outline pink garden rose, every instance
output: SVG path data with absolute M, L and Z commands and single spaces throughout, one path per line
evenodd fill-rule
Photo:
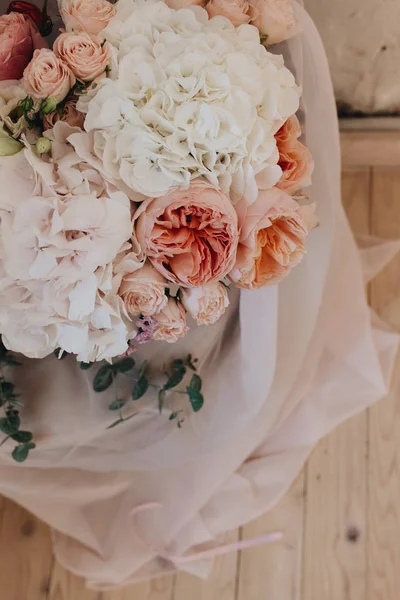
M 35 49 L 46 47 L 46 43 L 39 33 L 33 22 L 27 17 L 18 13 L 11 13 L 9 14 L 0 16 L 0 81 L 11 80 L 17 80 L 21 78 L 25 69 L 32 57 Z
M 229 305 L 229 300 L 226 287 L 220 282 L 214 282 L 199 288 L 193 288 L 181 289 L 181 300 L 184 307 L 189 314 L 194 318 L 198 325 L 213 325 L 224 314 L 226 309 Z
M 45 99 L 51 96 L 58 102 L 62 101 L 66 97 L 70 90 L 75 84 L 76 80 L 74 75 L 67 65 L 54 54 L 54 52 L 48 49 L 35 50 L 32 60 L 24 71 L 23 81 L 26 92 L 31 96 L 37 99 Z
M 297 24 L 290 0 L 250 0 L 250 7 L 249 14 L 253 25 L 258 28 L 261 34 L 267 36 L 266 43 L 269 45 L 279 43 L 290 38 L 297 33 Z
M 167 304 L 168 298 L 165 292 L 167 282 L 161 274 L 149 264 L 145 264 L 142 268 L 124 276 L 118 292 L 124 303 L 129 315 L 136 315 L 151 316 L 161 311 Z
M 190 6 L 199 6 L 203 7 L 207 4 L 206 3 L 207 0 L 165 0 L 166 4 L 171 8 L 176 10 L 184 8 L 188 8 Z
M 301 134 L 301 128 L 297 117 L 293 114 L 285 123 L 276 134 L 275 137 L 280 157 L 278 163 L 282 170 L 282 177 L 276 186 L 290 194 L 293 194 L 310 183 L 310 178 L 313 168 L 313 160 L 310 151 L 297 139 Z
M 67 0 L 62 3 L 60 12 L 65 25 L 66 31 L 73 31 L 77 32 L 82 31 L 94 35 L 98 35 L 108 24 L 117 12 L 115 6 L 106 0 Z
M 99 39 L 84 32 L 79 33 L 62 33 L 56 40 L 54 44 L 54 53 L 67 64 L 77 79 L 87 82 L 92 81 L 104 73 L 110 61 L 110 52 L 108 43 L 104 43 Z
M 137 240 L 155 268 L 168 280 L 186 287 L 198 287 L 215 280 L 223 278 L 231 269 L 234 264 L 238 239 L 237 215 L 229 199 L 217 189 L 204 182 L 194 182 L 187 189 L 178 188 L 159 198 L 149 198 L 140 205 L 134 216 Z
M 188 328 L 186 321 L 186 314 L 182 304 L 178 302 L 173 298 L 169 298 L 168 302 L 161 312 L 158 313 L 155 318 L 157 324 L 152 334 L 152 339 L 159 341 L 165 341 L 169 343 L 174 343 L 186 335 Z
M 249 8 L 249 3 L 245 0 L 210 0 L 207 5 L 206 8 L 210 18 L 217 16 L 223 16 L 229 19 L 236 28 L 242 24 L 248 24 L 251 18 L 248 14 Z
M 77 98 L 74 97 L 67 100 L 64 105 L 61 114 L 57 109 L 44 117 L 43 122 L 44 128 L 45 130 L 52 129 L 57 122 L 60 121 L 68 123 L 72 127 L 78 127 L 83 129 L 84 119 L 85 121 L 85 115 L 76 109 Z
M 256 202 L 249 206 L 245 199 L 239 202 L 235 207 L 238 212 L 240 236 L 236 262 L 229 276 L 230 280 L 239 287 L 250 289 L 257 289 L 266 285 L 275 284 L 285 277 L 293 267 L 299 263 L 306 253 L 305 240 L 308 232 L 299 204 L 283 191 L 275 187 L 265 191 L 260 191 Z

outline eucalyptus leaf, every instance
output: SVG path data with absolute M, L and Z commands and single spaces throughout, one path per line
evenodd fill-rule
M 80 362 L 80 369 L 83 370 L 87 370 L 94 364 L 90 362 L 88 363 L 84 362 Z
M 115 363 L 112 365 L 113 371 L 117 373 L 124 373 L 129 371 L 134 367 L 135 363 L 133 359 L 129 357 L 126 357 Z
M 31 442 L 33 435 L 31 432 L 27 431 L 19 431 L 9 436 L 15 441 L 24 444 Z
M 125 400 L 121 399 L 115 399 L 109 406 L 109 410 L 113 411 L 120 410 L 125 404 Z
M 200 411 L 204 404 L 204 398 L 200 391 L 192 388 L 191 387 L 187 387 L 187 391 L 189 398 L 190 403 L 194 412 L 196 412 Z
M 196 374 L 194 374 L 191 379 L 190 386 L 188 386 L 192 389 L 200 392 L 202 387 L 202 381 L 200 376 Z
M 27 458 L 29 454 L 30 450 L 34 449 L 37 446 L 33 443 L 29 443 L 21 445 L 15 447 L 12 453 L 12 456 L 15 461 L 20 463 L 24 462 Z
M 114 377 L 114 373 L 112 365 L 105 365 L 100 368 L 95 377 L 93 383 L 93 388 L 95 392 L 102 392 L 108 389 L 112 385 Z
M 177 418 L 177 412 L 172 412 L 169 418 L 170 422 L 171 421 Z
M 111 425 L 108 426 L 107 429 L 111 429 L 124 422 L 124 420 L 125 419 L 121 418 L 119 419 L 111 424 Z
M 138 380 L 134 385 L 132 392 L 132 401 L 136 401 L 143 397 L 146 393 L 148 389 L 149 385 L 148 379 L 145 375 L 141 375 L 141 376 Z
M 164 386 L 164 390 L 169 390 L 175 387 L 181 383 L 185 375 L 186 371 L 186 370 L 184 366 L 182 370 L 175 370 L 169 377 L 165 385 Z
M 9 436 L 13 435 L 17 433 L 20 426 L 20 416 L 11 414 L 6 417 L 0 418 L 0 431 Z

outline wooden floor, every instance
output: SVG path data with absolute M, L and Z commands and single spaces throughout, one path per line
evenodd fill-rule
M 261 547 L 219 559 L 211 579 L 205 583 L 183 575 L 112 592 L 102 593 L 85 590 L 80 580 L 66 572 L 53 562 L 48 528 L 8 501 L 0 499 L 0 600 L 400 600 L 400 398 L 393 395 L 342 426 L 319 444 L 305 468 L 286 496 L 272 512 L 243 528 L 241 534 L 244 538 L 279 529 L 286 530 L 284 543 Z M 343 175 L 344 202 L 355 231 L 391 238 L 400 238 L 400 167 L 388 169 L 357 166 Z M 400 329 L 400 257 L 371 284 L 369 293 L 372 305 L 385 318 Z M 235 539 L 239 532 L 232 532 L 229 539 Z M 400 380 L 400 361 L 396 378 Z

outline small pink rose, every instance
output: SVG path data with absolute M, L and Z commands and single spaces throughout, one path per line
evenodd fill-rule
M 26 92 L 31 96 L 37 99 L 45 99 L 51 96 L 58 102 L 62 101 L 67 95 L 76 82 L 75 77 L 67 65 L 54 54 L 54 52 L 48 49 L 35 50 L 32 60 L 24 71 L 23 81 Z
M 279 43 L 290 38 L 298 32 L 297 23 L 290 0 L 250 0 L 250 7 L 249 14 L 252 24 L 259 29 L 260 33 L 267 36 L 266 44 L 269 45 Z
M 239 202 L 235 207 L 238 212 L 240 231 L 240 237 L 235 266 L 229 275 L 230 280 L 239 287 L 250 289 L 255 289 L 277 283 L 287 275 L 293 267 L 299 263 L 306 253 L 305 242 L 308 231 L 298 203 L 283 191 L 275 187 L 265 191 L 260 191 L 257 200 L 249 206 L 245 199 Z
M 64 105 L 61 113 L 57 110 L 45 116 L 43 120 L 44 129 L 47 130 L 53 128 L 56 122 L 60 121 L 68 123 L 72 127 L 78 127 L 83 129 L 84 119 L 85 121 L 85 115 L 76 109 L 77 97 L 72 98 L 67 100 Z
M 184 8 L 187 8 L 191 6 L 199 6 L 203 7 L 207 4 L 206 3 L 207 0 L 164 0 L 167 5 L 171 8 L 176 10 Z
M 116 13 L 116 7 L 106 0 L 68 0 L 63 3 L 60 12 L 65 25 L 66 31 L 73 31 L 77 32 L 82 31 L 95 35 L 99 34 L 109 23 Z
M 223 16 L 229 19 L 234 26 L 237 27 L 243 24 L 249 23 L 251 17 L 248 15 L 249 7 L 249 3 L 245 0 L 210 0 L 206 7 L 208 13 L 210 18 L 217 16 Z
M 221 282 L 214 282 L 199 288 L 193 288 L 181 289 L 181 300 L 184 307 L 189 314 L 194 318 L 198 325 L 211 325 L 218 321 L 220 317 L 224 314 L 226 309 L 229 305 L 229 300 L 226 287 Z
M 110 50 L 107 42 L 103 43 L 99 39 L 84 32 L 79 33 L 62 33 L 56 40 L 54 44 L 54 51 L 57 56 L 67 64 L 76 77 L 76 78 L 86 82 L 92 81 L 103 74 L 110 61 Z
M 0 81 L 11 80 L 17 80 L 21 78 L 25 69 L 32 57 L 35 49 L 47 47 L 46 43 L 39 33 L 36 27 L 31 19 L 23 14 L 13 12 L 9 14 L 0 16 Z
M 145 264 L 142 268 L 130 274 L 126 274 L 123 278 L 118 292 L 124 303 L 129 315 L 142 315 L 146 317 L 154 315 L 162 310 L 168 302 L 168 298 L 165 292 L 167 283 L 164 277 L 155 269 L 149 264 Z
M 137 240 L 155 268 L 168 280 L 186 287 L 197 287 L 222 278 L 230 271 L 234 263 L 238 240 L 237 215 L 229 199 L 217 189 L 201 181 L 192 183 L 187 189 L 178 188 L 159 198 L 149 198 L 141 203 L 134 216 Z
M 314 165 L 311 153 L 298 139 L 301 134 L 301 128 L 297 117 L 293 114 L 285 123 L 276 134 L 275 137 L 279 154 L 279 165 L 282 170 L 282 176 L 276 186 L 290 194 L 294 194 L 302 188 L 310 184 L 310 179 Z
M 188 328 L 186 321 L 186 314 L 182 304 L 178 302 L 174 299 L 170 298 L 166 306 L 155 317 L 157 324 L 152 334 L 152 339 L 159 341 L 165 341 L 169 343 L 174 343 L 186 335 Z

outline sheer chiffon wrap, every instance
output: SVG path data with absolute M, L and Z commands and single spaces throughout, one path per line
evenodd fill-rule
M 13 463 L 8 442 L 0 448 L 0 493 L 12 498 L 53 527 L 55 556 L 69 569 L 85 578 L 90 586 L 103 589 L 178 568 L 206 577 L 212 563 L 208 560 L 179 561 L 175 558 L 215 544 L 217 536 L 258 516 L 274 505 L 288 488 L 316 442 L 336 425 L 385 395 L 398 342 L 397 335 L 372 325 L 364 290 L 365 278 L 379 267 L 370 248 L 363 253 L 371 269 L 364 269 L 340 202 L 340 153 L 336 109 L 327 62 L 317 30 L 299 2 L 295 4 L 302 34 L 273 50 L 283 54 L 303 88 L 302 122 L 306 140 L 316 162 L 310 196 L 317 204 L 321 225 L 308 236 L 308 255 L 282 284 L 252 292 L 231 290 L 231 306 L 222 320 L 209 328 L 193 328 L 184 340 L 172 346 L 161 343 L 147 345 L 139 354 L 156 366 L 189 352 L 198 357 L 206 401 L 203 410 L 187 417 L 181 431 L 169 419 L 168 411 L 159 417 L 156 398 L 148 397 L 135 417 L 114 429 L 106 429 L 113 417 L 108 408 L 112 394 L 94 394 L 91 385 L 92 370 L 81 372 L 72 356 L 58 362 L 52 357 L 39 361 L 26 361 L 18 376 L 18 388 L 26 403 L 22 422 L 33 431 L 38 445 L 23 465 Z

